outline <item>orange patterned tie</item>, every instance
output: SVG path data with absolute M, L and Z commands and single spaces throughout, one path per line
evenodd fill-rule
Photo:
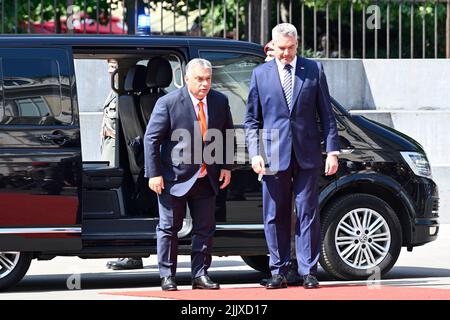
M 207 128 L 206 119 L 205 113 L 203 108 L 204 104 L 202 101 L 199 101 L 198 105 L 199 107 L 198 118 L 200 125 L 202 136 L 203 141 L 205 141 Z M 206 170 L 206 166 L 203 162 L 200 173 L 200 176 L 204 175 L 204 173 Z

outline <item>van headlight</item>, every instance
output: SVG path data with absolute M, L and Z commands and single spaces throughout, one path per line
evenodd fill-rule
M 427 159 L 425 155 L 420 153 L 414 152 L 400 152 L 402 156 L 406 162 L 412 170 L 417 176 L 425 177 L 431 179 L 432 179 L 432 175 L 431 168 Z

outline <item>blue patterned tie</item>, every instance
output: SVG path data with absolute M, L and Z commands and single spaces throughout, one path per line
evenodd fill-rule
M 291 72 L 292 67 L 290 64 L 286 64 L 284 68 L 284 79 L 282 84 L 283 90 L 286 100 L 288 107 L 291 108 L 292 92 L 292 70 Z

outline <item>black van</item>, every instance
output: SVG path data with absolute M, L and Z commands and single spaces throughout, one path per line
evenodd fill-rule
M 33 259 L 51 259 L 56 256 L 76 256 L 90 258 L 146 256 L 156 253 L 156 228 L 158 217 L 156 197 L 148 191 L 142 174 L 143 160 L 139 145 L 146 123 L 157 98 L 182 85 L 184 66 L 191 58 L 202 57 L 213 63 L 213 87 L 229 96 L 236 130 L 236 149 L 245 148 L 243 136 L 243 121 L 250 77 L 253 68 L 264 61 L 263 47 L 252 43 L 210 38 L 111 36 L 1 36 L 0 41 L 0 289 L 6 289 L 22 279 Z M 430 167 L 423 148 L 411 138 L 390 128 L 361 116 L 350 115 L 337 101 L 332 100 L 342 147 L 337 174 L 331 177 L 321 176 L 320 196 L 322 235 L 322 251 L 320 263 L 325 270 L 338 279 L 365 279 L 375 272 L 385 273 L 395 264 L 402 246 L 409 249 L 436 239 L 438 232 L 438 189 L 432 179 Z M 251 169 L 247 155 L 242 159 L 235 159 L 231 185 L 218 195 L 216 210 L 217 228 L 214 241 L 214 255 L 240 255 L 249 266 L 264 272 L 268 270 L 267 249 L 263 233 L 261 183 Z M 81 142 L 89 144 L 80 134 L 80 115 L 78 103 L 81 97 L 77 96 L 76 60 L 116 58 L 119 64 L 117 85 L 110 81 L 119 95 L 118 160 L 115 164 L 99 161 L 83 161 Z M 191 224 L 188 211 L 180 235 L 180 254 L 189 254 Z M 170 63 L 172 75 L 163 72 L 161 64 L 148 62 L 155 58 L 162 58 Z M 151 84 L 146 80 L 150 73 L 156 79 Z

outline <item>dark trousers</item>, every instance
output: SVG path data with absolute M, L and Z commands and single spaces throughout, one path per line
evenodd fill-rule
M 184 195 L 180 197 L 174 196 L 163 190 L 162 194 L 158 196 L 159 210 L 159 223 L 157 227 L 157 248 L 158 264 L 161 277 L 175 276 L 177 266 L 178 232 L 181 230 L 186 212 L 186 204 L 188 204 L 192 218 L 193 228 L 191 234 L 192 240 L 191 263 L 192 278 L 195 278 L 207 274 L 207 271 L 211 264 L 211 260 L 212 238 L 215 231 L 215 207 L 216 197 L 211 185 L 207 176 L 197 180 L 189 191 Z
M 296 254 L 300 275 L 310 274 L 315 275 L 317 271 L 317 265 L 320 253 L 320 225 L 318 205 L 318 198 L 319 194 L 318 183 L 320 173 L 319 168 L 305 170 L 300 168 L 293 155 L 288 170 L 281 171 L 274 175 L 266 175 L 263 179 L 263 208 L 265 233 L 270 255 L 269 263 L 272 275 L 278 274 L 285 275 L 289 269 L 291 241 L 290 243 L 291 230 L 292 194 L 294 196 L 297 218 L 295 228 L 295 236 Z

